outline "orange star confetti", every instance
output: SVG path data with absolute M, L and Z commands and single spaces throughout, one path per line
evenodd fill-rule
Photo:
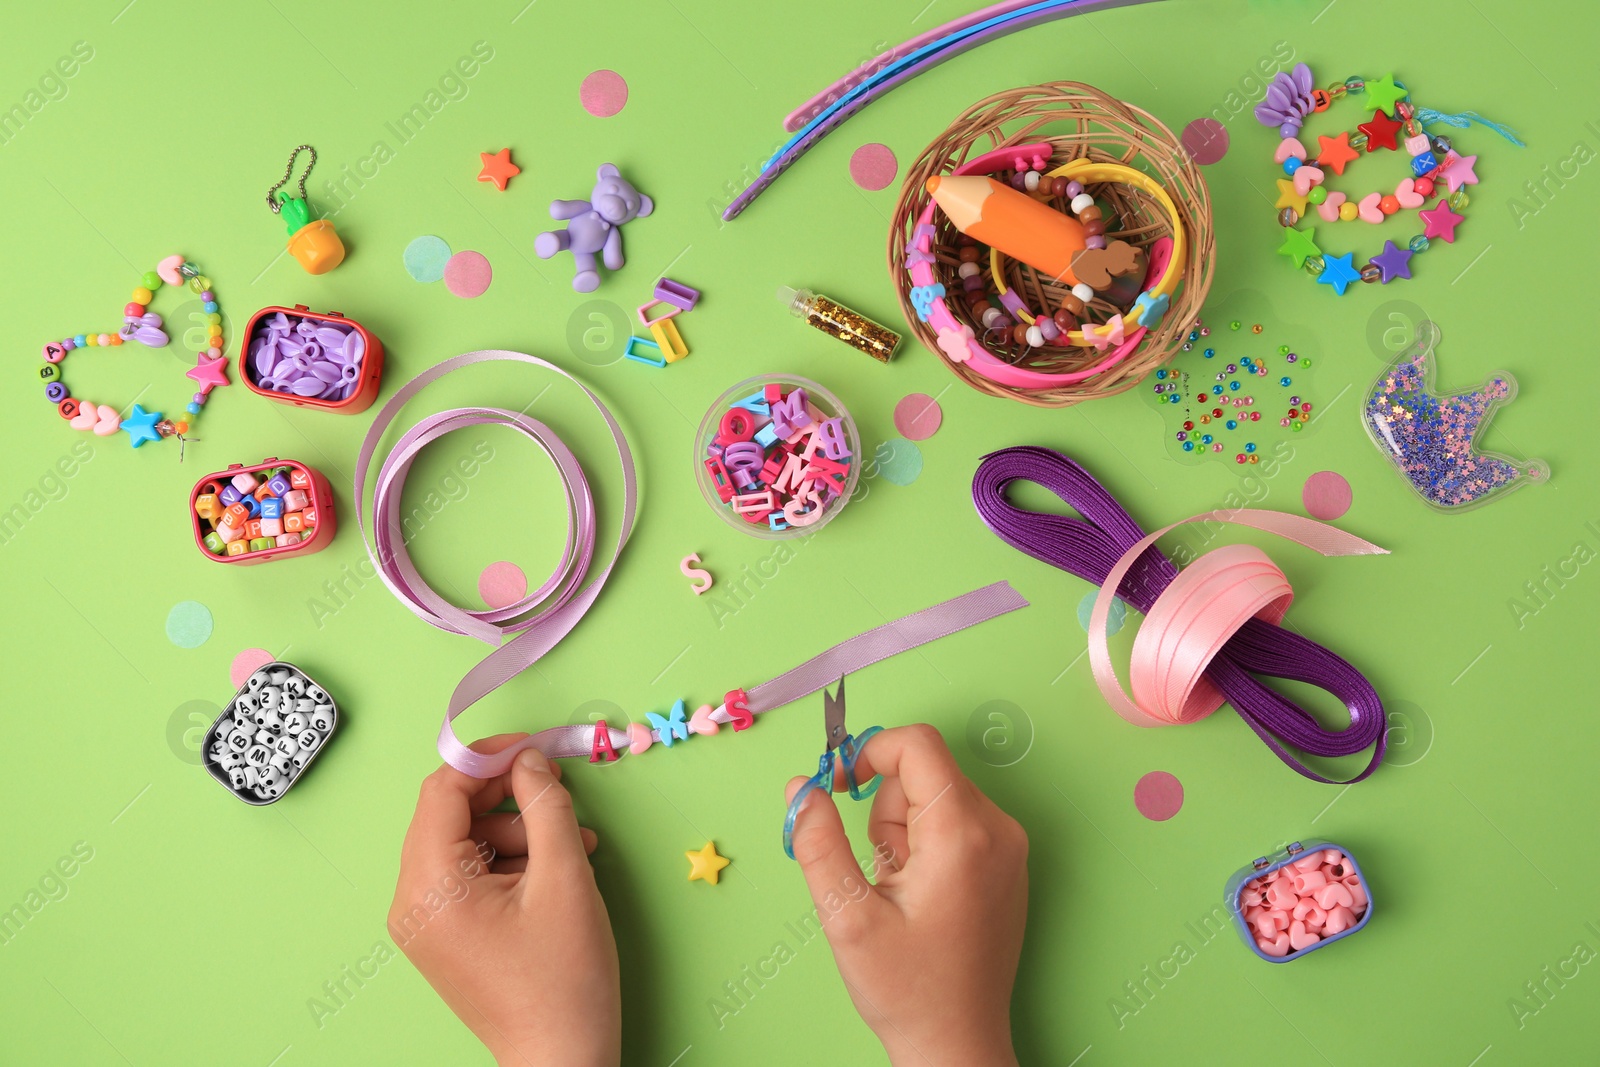
M 522 170 L 511 162 L 511 149 L 505 148 L 496 153 L 480 153 L 482 168 L 478 177 L 479 182 L 493 182 L 499 190 L 504 191 L 510 179 L 520 174 Z

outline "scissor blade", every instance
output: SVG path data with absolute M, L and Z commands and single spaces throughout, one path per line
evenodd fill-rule
M 827 735 L 827 750 L 832 751 L 841 746 L 848 735 L 846 724 L 845 680 L 842 676 L 835 693 L 824 690 L 825 706 L 825 727 Z

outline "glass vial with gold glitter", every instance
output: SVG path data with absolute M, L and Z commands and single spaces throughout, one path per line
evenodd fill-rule
M 888 362 L 901 340 L 900 335 L 827 297 L 805 289 L 780 287 L 777 296 L 793 315 L 804 320 L 815 328 L 884 363 Z

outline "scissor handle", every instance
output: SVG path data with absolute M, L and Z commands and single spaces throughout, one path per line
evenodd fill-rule
M 831 750 L 826 752 L 820 757 L 818 772 L 804 783 L 789 802 L 783 828 L 783 847 L 788 858 L 793 859 L 792 836 L 795 823 L 801 807 L 811 792 L 820 789 L 831 790 L 834 764 L 834 754 Z
M 882 781 L 882 775 L 875 775 L 864 787 L 858 784 L 855 772 L 855 764 L 862 749 L 868 740 L 883 730 L 882 726 L 872 726 L 858 736 L 847 736 L 839 749 L 851 798 L 858 801 L 868 798 L 875 793 Z

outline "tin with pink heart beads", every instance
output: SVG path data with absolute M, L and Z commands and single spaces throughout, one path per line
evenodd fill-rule
M 1260 958 L 1273 963 L 1289 963 L 1365 928 L 1372 915 L 1372 902 L 1367 882 L 1350 852 L 1337 844 L 1323 841 L 1288 844 L 1281 858 L 1262 857 L 1235 873 L 1228 881 L 1225 898 L 1241 938 Z

